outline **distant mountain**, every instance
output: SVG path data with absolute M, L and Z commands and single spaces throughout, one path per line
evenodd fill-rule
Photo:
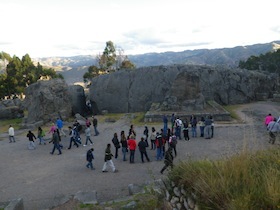
M 244 46 L 239 46 L 232 48 L 210 49 L 188 50 L 180 52 L 149 53 L 136 55 L 128 55 L 129 60 L 133 62 L 137 67 L 154 66 L 164 65 L 181 64 L 210 65 L 222 65 L 232 67 L 237 67 L 240 60 L 245 60 L 251 56 L 258 56 L 277 49 L 280 49 L 280 41 L 274 41 L 269 43 L 263 44 L 259 44 Z M 63 75 L 68 84 L 72 84 L 76 82 L 82 82 L 84 73 L 87 71 L 88 67 L 92 65 L 96 65 L 96 59 L 94 55 L 81 55 L 83 56 L 63 57 L 53 57 L 33 59 L 35 63 L 36 62 L 40 62 L 41 65 L 55 68 L 58 71 Z

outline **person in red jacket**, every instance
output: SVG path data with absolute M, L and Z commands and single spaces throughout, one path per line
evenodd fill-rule
M 137 144 L 136 143 L 135 137 L 132 133 L 129 137 L 128 142 L 127 141 L 130 152 L 130 163 L 134 163 L 134 157 Z

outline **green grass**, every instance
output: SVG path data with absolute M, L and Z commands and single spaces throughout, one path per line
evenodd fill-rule
M 208 209 L 217 210 L 221 209 L 236 210 L 242 209 L 250 210 L 261 209 L 266 210 L 271 209 L 280 209 L 280 149 L 272 149 L 265 151 L 260 151 L 253 154 L 246 152 L 232 157 L 225 160 L 217 161 L 204 160 L 200 161 L 192 161 L 182 162 L 178 165 L 170 172 L 169 177 L 170 180 L 175 182 L 179 186 L 183 185 L 188 192 L 193 192 L 196 196 L 200 209 Z
M 22 118 L 15 118 L 17 119 L 13 119 L 1 120 L 0 123 L 0 131 L 1 133 L 6 132 L 8 132 L 9 126 L 11 125 L 13 126 L 15 130 L 20 129 L 22 121 Z
M 226 105 L 228 106 L 223 106 L 223 107 L 226 111 L 230 113 L 231 118 L 232 118 L 238 121 L 241 121 L 241 119 L 237 113 L 236 114 L 236 109 L 237 109 L 241 106 L 239 105 Z

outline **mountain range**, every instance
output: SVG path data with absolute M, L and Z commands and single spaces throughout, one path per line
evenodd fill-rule
M 210 65 L 231 67 L 234 68 L 238 67 L 239 61 L 248 59 L 251 56 L 258 56 L 262 54 L 280 49 L 280 41 L 273 41 L 273 42 L 262 44 L 258 44 L 243 46 L 238 46 L 231 48 L 209 49 L 187 50 L 179 52 L 148 53 L 144 54 L 134 55 L 127 55 L 129 60 L 136 65 L 136 67 L 154 66 L 178 64 Z M 68 84 L 71 84 L 83 82 L 83 74 L 87 71 L 89 66 L 96 65 L 96 55 L 79 55 L 81 56 L 63 57 L 57 57 L 37 58 L 32 60 L 35 62 L 40 62 L 41 65 L 54 68 L 58 72 L 62 74 Z

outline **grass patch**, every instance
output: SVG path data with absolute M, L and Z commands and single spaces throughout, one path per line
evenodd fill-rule
M 10 119 L 2 120 L 0 122 L 0 131 L 1 133 L 8 132 L 9 126 L 11 125 L 13 126 L 15 130 L 17 130 L 21 128 L 22 118 L 18 118 L 14 119 Z
M 230 113 L 231 118 L 232 118 L 238 121 L 241 121 L 241 119 L 237 113 L 236 114 L 236 109 L 240 108 L 240 105 L 226 105 L 228 106 L 223 106 L 223 107 L 226 111 Z
M 265 151 L 260 151 L 253 153 L 246 152 L 221 161 L 213 161 L 207 160 L 182 162 L 171 171 L 168 178 L 179 186 L 183 185 L 186 191 L 194 193 L 200 209 L 218 210 L 219 209 L 228 209 L 232 210 L 243 209 L 251 210 L 256 209 L 280 209 L 280 152 L 278 148 Z

